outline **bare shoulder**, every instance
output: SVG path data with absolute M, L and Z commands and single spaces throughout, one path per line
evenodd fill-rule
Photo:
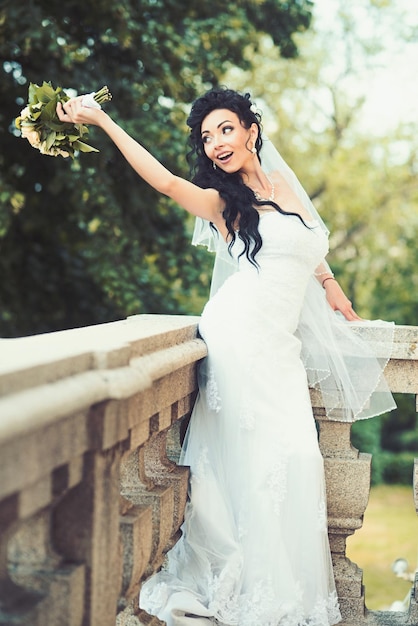
M 283 175 L 278 171 L 270 172 L 270 177 L 275 187 L 275 200 L 284 211 L 289 212 L 297 213 L 304 219 L 309 221 L 311 219 L 311 215 L 304 205 L 302 201 L 298 196 L 295 191 Z
M 285 189 L 289 189 L 290 190 L 291 188 L 288 182 L 284 176 L 277 170 L 275 170 L 269 173 L 270 180 L 271 179 L 274 183 L 277 187 L 281 187 Z
M 218 230 L 221 230 L 224 225 L 225 227 L 225 221 L 223 216 L 223 212 L 225 208 L 225 201 L 221 197 L 218 191 L 214 188 L 207 188 L 203 190 L 206 196 L 207 201 L 208 213 L 207 219 L 212 222 L 216 226 Z

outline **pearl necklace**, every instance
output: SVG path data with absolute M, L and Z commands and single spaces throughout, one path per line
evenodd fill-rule
M 257 200 L 260 201 L 266 201 L 270 202 L 274 201 L 275 193 L 275 187 L 272 181 L 268 175 L 266 173 L 266 177 L 271 186 L 271 192 L 269 197 L 267 198 L 263 198 L 258 191 L 254 190 L 254 194 Z

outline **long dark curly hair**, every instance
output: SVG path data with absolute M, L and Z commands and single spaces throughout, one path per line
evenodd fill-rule
M 270 204 L 281 213 L 285 213 L 275 202 L 266 200 L 258 201 L 253 192 L 244 182 L 239 172 L 227 173 L 220 168 L 214 169 L 212 162 L 208 157 L 205 152 L 201 134 L 201 126 L 205 117 L 215 109 L 227 109 L 235 113 L 244 127 L 249 129 L 254 122 L 258 128 L 258 135 L 255 145 L 257 156 L 261 162 L 259 154 L 262 146 L 262 134 L 261 116 L 251 109 L 252 105 L 249 93 L 243 94 L 225 87 L 217 87 L 210 90 L 193 103 L 187 122 L 191 130 L 189 138 L 190 150 L 187 155 L 188 162 L 191 167 L 192 181 L 202 188 L 216 188 L 225 203 L 223 214 L 230 237 L 230 249 L 236 238 L 235 227 L 239 217 L 239 228 L 238 235 L 245 245 L 243 253 L 252 264 L 258 266 L 255 257 L 262 245 L 262 239 L 258 229 L 259 221 L 259 213 L 254 209 L 254 205 L 263 205 Z

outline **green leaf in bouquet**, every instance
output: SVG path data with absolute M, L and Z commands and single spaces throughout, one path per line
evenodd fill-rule
M 99 150 L 90 145 L 78 140 L 73 143 L 73 148 L 80 151 L 81 152 L 99 152 Z
M 87 135 L 89 132 L 89 130 L 87 126 L 82 124 L 74 124 L 74 126 L 77 130 L 79 132 L 80 136 Z
M 34 97 L 35 95 L 35 102 L 45 104 L 49 102 L 50 98 L 46 96 L 42 87 L 36 86 Z
M 39 88 L 38 85 L 34 84 L 35 83 L 30 83 L 28 91 L 28 103 L 31 104 L 36 102 L 37 101 L 36 94 L 36 90 Z
M 46 138 L 45 143 L 45 148 L 48 150 L 52 147 L 55 141 L 56 137 L 56 133 L 54 132 L 50 132 Z
M 48 82 L 44 81 L 41 87 L 38 88 L 37 93 L 38 99 L 43 102 L 47 103 L 51 100 L 55 99 L 57 95 L 56 90 L 54 90 L 50 82 Z
M 62 122 L 58 120 L 53 120 L 48 122 L 47 121 L 48 128 L 55 131 L 59 133 L 63 133 L 67 131 L 71 131 L 74 125 L 70 123 L 64 122 Z
M 57 120 L 58 122 L 58 117 L 56 111 L 57 99 L 54 95 L 54 98 L 49 101 L 43 108 L 41 114 L 42 121 L 46 122 L 48 121 Z
M 41 116 L 41 112 L 40 110 L 38 111 L 34 110 L 36 111 L 31 111 L 31 119 L 35 121 Z
M 69 101 L 70 99 L 70 97 L 60 88 L 58 88 L 57 93 L 57 101 L 62 103 L 63 104 Z

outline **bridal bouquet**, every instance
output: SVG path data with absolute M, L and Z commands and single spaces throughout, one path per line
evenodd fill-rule
M 31 145 L 43 154 L 53 156 L 74 157 L 75 151 L 88 152 L 98 152 L 97 149 L 82 140 L 88 133 L 88 129 L 85 125 L 59 121 L 56 111 L 57 102 L 65 103 L 70 99 L 60 86 L 54 89 L 50 82 L 44 82 L 41 86 L 30 82 L 28 97 L 28 103 L 15 120 L 16 127 L 21 131 L 21 136 L 27 139 Z M 83 105 L 91 107 L 100 108 L 102 103 L 111 100 L 112 96 L 107 87 L 103 87 L 100 91 L 83 96 Z

